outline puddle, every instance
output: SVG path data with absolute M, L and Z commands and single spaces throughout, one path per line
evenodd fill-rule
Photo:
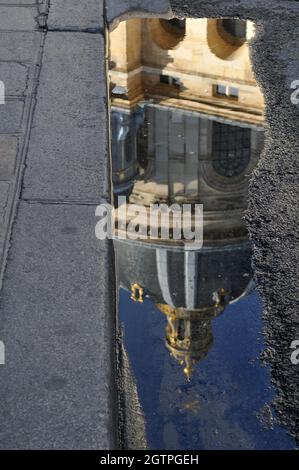
M 254 36 L 254 24 L 240 20 L 194 19 L 168 21 L 151 18 L 122 21 L 110 34 L 110 75 L 113 184 L 118 228 L 114 242 L 119 290 L 119 326 L 122 332 L 127 380 L 123 389 L 129 408 L 126 412 L 130 427 L 137 426 L 134 435 L 124 446 L 134 448 L 143 445 L 153 449 L 294 449 L 294 443 L 286 430 L 278 425 L 270 403 L 275 395 L 268 369 L 262 365 L 259 356 L 264 349 L 262 330 L 262 306 L 254 284 L 251 262 L 251 248 L 244 220 L 246 210 L 249 178 L 259 159 L 264 142 L 263 98 L 251 70 L 247 40 Z M 184 230 L 184 219 L 178 227 L 172 214 L 166 221 L 161 214 L 155 219 L 150 219 L 150 208 L 155 204 L 189 208 L 189 231 Z M 199 223 L 201 229 L 196 243 L 190 237 Z M 197 219 L 197 205 L 202 205 L 200 211 L 201 218 Z M 138 208 L 143 209 L 137 217 Z M 134 204 L 133 211 L 127 209 Z

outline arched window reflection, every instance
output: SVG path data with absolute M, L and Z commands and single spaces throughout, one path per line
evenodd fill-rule
M 250 129 L 230 125 L 217 122 L 213 122 L 212 153 L 212 162 L 213 168 L 219 175 L 227 177 L 233 177 L 238 176 L 244 172 L 249 164 L 251 149 L 250 142 L 251 133 Z
M 161 26 L 167 31 L 177 36 L 181 36 L 184 37 L 186 32 L 186 20 L 184 19 L 174 18 L 170 20 L 166 20 L 162 19 L 160 21 Z
M 222 26 L 225 31 L 236 38 L 242 40 L 246 40 L 246 26 L 247 22 L 245 20 L 235 19 L 231 19 L 227 18 L 222 20 Z

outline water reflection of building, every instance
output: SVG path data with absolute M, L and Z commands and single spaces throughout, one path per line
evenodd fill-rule
M 254 126 L 221 121 L 192 112 L 153 105 L 149 105 L 134 111 L 130 123 L 128 111 L 113 109 L 113 123 L 117 123 L 116 135 L 125 136 L 129 141 L 114 139 L 113 155 L 120 170 L 122 161 L 128 162 L 128 169 L 135 168 L 132 172 L 125 171 L 114 176 L 115 192 L 126 192 L 128 202 L 149 208 L 151 204 L 164 202 L 171 203 L 202 203 L 204 207 L 203 229 L 204 241 L 202 250 L 192 251 L 181 241 L 156 239 L 130 241 L 114 240 L 120 281 L 124 289 L 131 290 L 133 299 L 142 301 L 145 296 L 152 300 L 166 317 L 167 321 L 165 343 L 170 353 L 183 367 L 185 374 L 189 377 L 195 364 L 205 357 L 213 342 L 211 320 L 222 313 L 227 306 L 252 290 L 251 251 L 243 218 L 246 205 L 248 177 L 256 163 L 262 145 L 263 135 L 260 129 Z M 122 121 L 126 127 L 125 131 L 120 130 Z M 119 208 L 115 214 L 118 220 Z M 122 119 L 117 120 L 117 112 Z M 219 144 L 223 133 L 223 143 Z
M 189 378 L 195 364 L 205 357 L 213 342 L 212 320 L 223 312 L 226 306 L 249 293 L 252 288 L 251 251 L 243 218 L 247 203 L 248 179 L 257 162 L 263 143 L 262 121 L 263 99 L 252 74 L 246 40 L 253 35 L 252 23 L 235 20 L 182 20 L 134 19 L 119 24 L 110 37 L 110 74 L 112 85 L 112 149 L 114 194 L 125 194 L 128 202 L 147 208 L 156 203 L 204 204 L 203 233 L 204 244 L 202 250 L 192 251 L 183 238 L 180 242 L 171 238 L 165 241 L 159 231 L 156 239 L 129 241 L 115 239 L 115 248 L 121 286 L 130 291 L 134 300 L 142 301 L 145 296 L 152 300 L 167 319 L 165 342 L 170 353 L 183 367 L 185 373 Z M 123 213 L 120 206 L 115 213 L 120 227 L 123 220 Z M 144 225 L 145 233 L 151 234 L 146 217 L 139 224 Z M 131 218 L 127 216 L 126 226 L 122 226 L 118 233 L 127 228 Z

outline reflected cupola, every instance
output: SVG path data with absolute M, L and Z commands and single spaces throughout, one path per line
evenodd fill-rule
M 204 247 L 198 251 L 170 250 L 153 246 L 131 243 L 120 240 L 115 240 L 115 248 L 120 286 L 130 292 L 133 300 L 141 302 L 146 298 L 151 300 L 166 317 L 165 344 L 171 355 L 183 368 L 185 374 L 189 379 L 196 363 L 205 357 L 213 343 L 212 320 L 223 312 L 228 305 L 237 301 L 251 292 L 253 288 L 252 273 L 250 260 L 251 254 L 251 248 L 249 242 L 245 242 L 223 246 Z

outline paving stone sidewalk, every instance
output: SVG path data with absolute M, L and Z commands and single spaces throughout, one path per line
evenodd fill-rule
M 5 364 L 0 366 L 0 449 L 108 449 L 117 447 L 117 405 L 114 366 L 114 321 L 115 317 L 113 256 L 110 244 L 98 241 L 95 236 L 95 208 L 99 202 L 108 200 L 110 193 L 108 174 L 106 88 L 104 55 L 103 10 L 101 1 L 51 1 L 49 16 L 47 1 L 20 0 L 12 2 L 0 0 L 0 78 L 5 86 L 5 104 L 0 105 L 0 256 L 2 288 L 0 299 L 0 340 L 5 344 Z

